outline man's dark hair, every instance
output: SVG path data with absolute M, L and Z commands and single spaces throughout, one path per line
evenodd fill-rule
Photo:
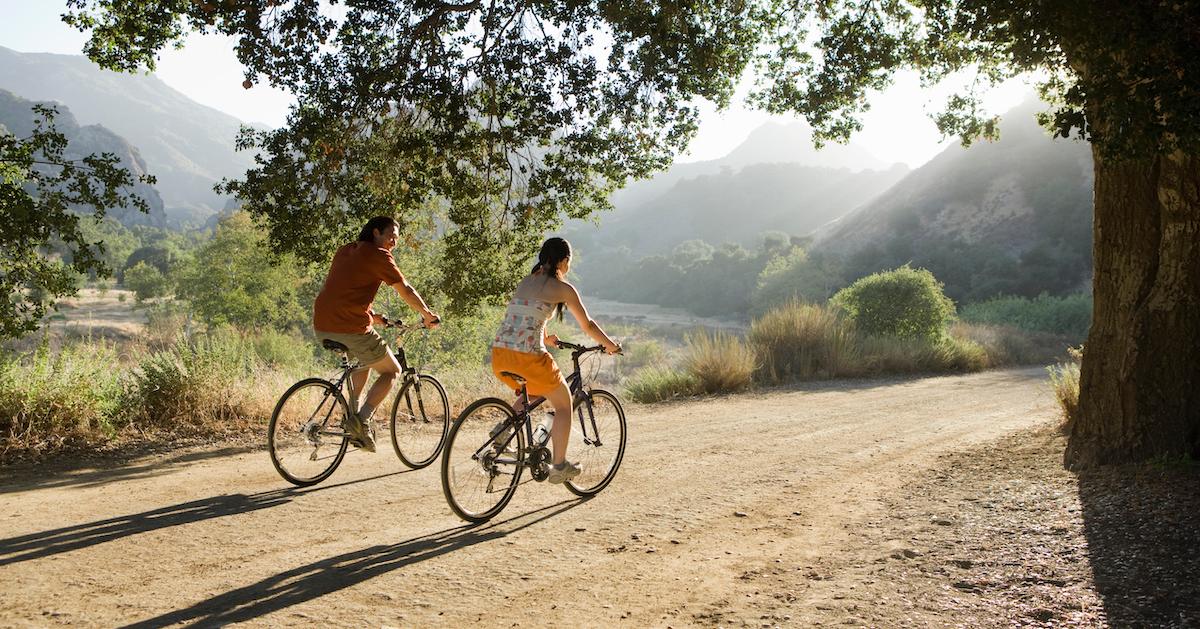
M 375 231 L 384 231 L 393 225 L 399 226 L 398 221 L 392 217 L 384 216 L 378 216 L 369 220 L 363 227 L 358 237 L 358 241 L 373 242 Z

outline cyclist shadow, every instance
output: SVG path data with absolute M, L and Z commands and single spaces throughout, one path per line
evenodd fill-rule
M 223 593 L 186 608 L 128 625 L 128 628 L 147 628 L 186 623 L 191 626 L 217 626 L 246 621 L 356 585 L 380 575 L 477 544 L 502 538 L 582 504 L 588 499 L 573 499 L 563 501 L 498 522 L 454 527 L 386 546 L 375 546 L 324 559 L 277 574 L 250 585 Z M 529 519 L 510 529 L 499 528 L 524 518 Z
M 206 520 L 251 512 L 289 503 L 293 498 L 318 491 L 370 481 L 406 473 L 411 470 L 404 470 L 338 483 L 306 488 L 286 488 L 250 494 L 226 494 L 173 505 L 129 515 L 4 539 L 0 539 L 0 567 L 84 548 L 147 532 Z

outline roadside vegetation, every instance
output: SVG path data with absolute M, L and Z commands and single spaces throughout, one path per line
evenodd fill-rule
M 119 331 L 73 327 L 91 306 L 64 304 L 39 333 L 6 343 L 0 351 L 0 461 L 34 458 L 65 450 L 120 448 L 134 443 L 212 440 L 258 442 L 280 392 L 300 377 L 336 373 L 334 357 L 313 343 L 307 317 L 324 271 L 270 251 L 250 216 L 234 212 L 200 235 L 184 238 L 144 228 L 128 229 L 107 220 L 95 234 L 111 242 L 117 285 L 103 278 L 81 278 L 92 298 L 132 314 L 139 322 Z M 905 267 L 869 275 L 822 299 L 806 302 L 784 277 L 809 261 L 797 250 L 777 260 L 762 283 L 774 297 L 791 294 L 786 302 L 765 307 L 743 333 L 696 330 L 682 334 L 615 324 L 605 326 L 626 344 L 626 355 L 616 360 L 587 359 L 584 368 L 589 381 L 645 403 L 817 379 L 970 371 L 1005 365 L 1054 362 L 1067 343 L 1062 334 L 1078 329 L 1083 300 L 1046 297 L 998 299 L 957 311 L 936 278 L 926 270 Z M 437 375 L 447 386 L 453 413 L 483 395 L 508 395 L 485 366 L 489 343 L 502 311 L 495 305 L 448 317 L 438 332 L 411 334 L 404 344 L 409 362 Z M 395 256 L 435 306 L 444 302 L 435 248 L 398 248 Z M 379 310 L 411 318 L 408 308 L 390 291 L 379 292 Z M 1077 372 L 1064 365 L 1053 373 L 1056 388 L 1077 391 Z M 580 335 L 572 320 L 551 323 L 551 331 L 573 339 Z M 569 354 L 556 351 L 563 369 L 569 369 Z M 773 248 L 787 247 L 783 239 L 773 239 Z M 808 284 L 825 284 L 819 275 Z
M 801 381 L 911 374 L 967 372 L 1010 365 L 1046 364 L 1059 360 L 1070 342 L 1065 336 L 1047 331 L 964 321 L 956 313 L 954 303 L 944 295 L 941 284 L 927 270 L 905 267 L 861 278 L 821 305 L 794 299 L 753 319 L 744 340 L 703 335 L 691 338 L 674 367 L 657 364 L 633 375 L 626 384 L 627 395 L 635 401 L 652 402 L 692 395 L 733 392 L 754 385 L 768 386 Z

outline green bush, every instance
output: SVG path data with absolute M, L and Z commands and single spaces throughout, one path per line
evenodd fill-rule
M 148 299 L 166 296 L 170 288 L 170 282 L 155 266 L 148 264 L 144 261 L 139 261 L 132 267 L 126 270 L 124 274 L 124 286 L 134 292 L 136 301 L 140 303 Z
M 625 393 L 632 401 L 644 403 L 653 403 L 697 394 L 700 390 L 697 381 L 691 374 L 664 366 L 651 366 L 634 373 L 625 383 Z
M 67 345 L 53 352 L 44 339 L 35 352 L 27 355 L 0 355 L 0 459 L 8 459 L 14 452 L 35 453 L 53 449 L 67 443 L 101 438 L 115 434 L 118 422 L 114 417 L 120 409 L 121 383 L 118 371 L 113 368 L 118 362 L 117 353 L 111 345 L 97 341 Z
M 1013 296 L 993 298 L 987 301 L 968 304 L 961 309 L 959 316 L 964 321 L 997 325 L 1006 325 L 1028 331 L 1045 332 L 1064 335 L 1077 342 L 1081 341 L 1086 337 L 1091 320 L 1093 304 L 1089 294 L 1076 294 L 1059 297 L 1043 294 L 1033 299 Z
M 222 327 L 198 337 L 191 343 L 181 338 L 169 349 L 152 353 L 145 357 L 132 372 L 129 403 L 138 421 L 148 426 L 175 429 L 185 433 L 202 431 L 211 426 L 209 422 L 247 419 L 254 395 L 252 379 L 258 365 L 254 345 L 233 329 Z
M 311 375 L 317 371 L 317 364 L 314 358 L 314 351 L 318 346 L 311 340 L 306 339 L 297 333 L 287 333 L 269 329 L 265 329 L 250 336 L 249 339 L 259 360 L 267 367 L 288 372 L 299 377 Z
M 856 348 L 854 333 L 834 312 L 821 306 L 792 301 L 781 307 L 771 310 L 752 322 L 747 339 L 757 358 L 759 380 L 772 383 L 833 377 L 844 372 L 846 363 L 854 361 Z
M 955 314 L 954 303 L 942 292 L 942 285 L 928 270 L 911 268 L 906 265 L 894 270 L 877 273 L 861 278 L 835 295 L 830 303 L 852 320 L 859 331 L 867 335 L 895 337 L 905 339 L 924 339 L 931 342 L 942 336 L 946 326 Z

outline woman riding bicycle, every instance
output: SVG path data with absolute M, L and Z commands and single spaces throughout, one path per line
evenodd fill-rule
M 344 427 L 354 445 L 370 452 L 375 452 L 374 441 L 367 426 L 372 413 L 387 395 L 400 370 L 399 364 L 383 339 L 371 326 L 376 323 L 387 323 L 382 316 L 373 312 L 371 305 L 381 284 L 390 285 L 408 305 L 421 314 L 425 325 L 433 329 L 440 321 L 396 266 L 391 251 L 396 246 L 400 227 L 395 219 L 381 216 L 370 219 L 363 227 L 356 241 L 342 246 L 336 251 L 323 287 L 315 301 L 313 323 L 317 340 L 328 339 L 345 345 L 351 357 L 356 358 L 363 367 L 350 376 L 351 396 L 356 397 L 364 389 L 370 370 L 375 370 L 379 375 L 358 409 L 352 409 Z
M 545 345 L 558 342 L 556 335 L 546 335 L 545 324 L 556 313 L 561 321 L 564 307 L 570 311 L 585 333 L 602 345 L 607 353 L 614 354 L 621 350 L 588 314 L 575 287 L 563 279 L 570 268 L 571 247 L 565 239 L 555 237 L 544 241 L 537 262 L 530 274 L 518 284 L 509 302 L 499 330 L 492 344 L 491 364 L 494 373 L 502 382 L 519 392 L 520 384 L 502 372 L 511 372 L 524 378 L 529 396 L 545 396 L 554 408 L 554 419 L 551 431 L 552 463 L 547 481 L 557 484 L 572 479 L 580 473 L 580 467 L 565 460 L 572 413 L 571 396 L 564 377 Z

